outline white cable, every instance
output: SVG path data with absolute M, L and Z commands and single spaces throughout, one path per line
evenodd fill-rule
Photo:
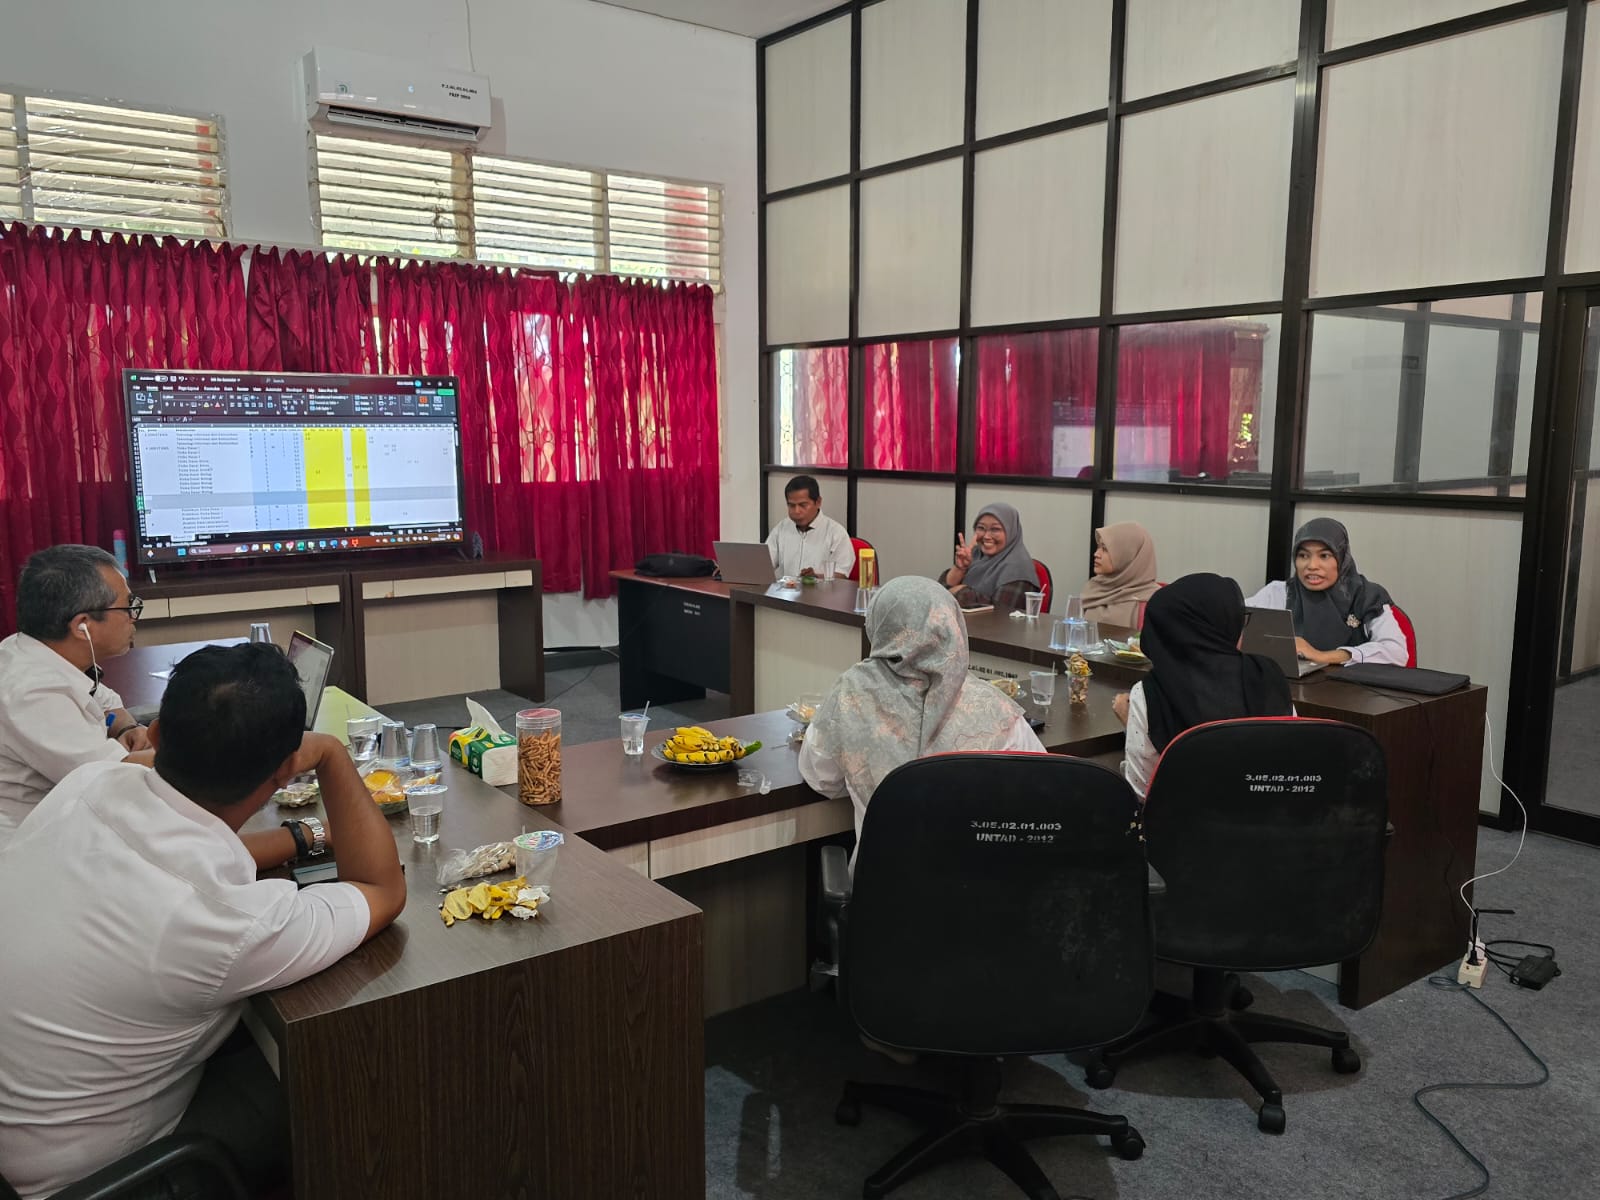
M 1486 712 L 1485 719 L 1488 736 L 1486 743 L 1487 762 L 1491 775 L 1504 791 L 1510 794 L 1517 804 L 1522 813 L 1522 827 L 1517 849 L 1510 861 L 1501 867 L 1473 877 L 1463 883 L 1459 892 L 1463 905 L 1476 917 L 1476 911 L 1466 897 L 1465 893 L 1468 887 L 1476 883 L 1509 870 L 1515 863 L 1522 852 L 1528 830 L 1529 818 L 1527 809 L 1514 790 L 1504 783 L 1494 766 L 1493 757 L 1493 736 L 1492 725 Z

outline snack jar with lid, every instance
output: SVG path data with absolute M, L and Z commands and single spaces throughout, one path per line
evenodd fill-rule
M 516 715 L 516 730 L 518 750 L 518 796 L 523 804 L 538 805 L 554 803 L 561 799 L 561 741 L 562 719 L 559 710 L 552 708 L 537 708 L 519 711 Z

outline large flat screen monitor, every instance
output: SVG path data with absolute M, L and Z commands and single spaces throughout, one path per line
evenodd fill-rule
M 456 378 L 124 370 L 124 395 L 129 424 L 137 561 L 139 565 L 332 553 L 463 541 L 463 509 Z

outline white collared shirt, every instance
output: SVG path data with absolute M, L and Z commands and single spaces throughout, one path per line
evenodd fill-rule
M 1389 605 L 1385 605 L 1373 620 L 1366 623 L 1363 630 L 1369 640 L 1359 645 L 1337 647 L 1350 653 L 1350 662 L 1371 662 L 1405 666 L 1410 655 L 1404 634 Z M 1267 584 L 1245 601 L 1246 607 L 1270 609 L 1289 608 L 1286 581 L 1275 581 Z
M 192 1097 L 207 1058 L 232 1031 L 246 996 L 297 982 L 338 960 L 362 943 L 371 917 L 366 900 L 351 883 L 328 883 L 299 890 L 288 880 L 257 880 L 253 858 L 233 830 L 148 768 L 128 762 L 79 767 L 40 803 L 0 856 L 0 1013 L 7 1019 L 0 1045 L 0 1170 L 25 1198 L 44 1196 L 173 1130 Z
M 33 636 L 17 633 L 0 641 L 0 850 L 42 797 L 74 768 L 89 762 L 118 761 L 128 753 L 120 743 L 107 737 L 106 714 L 124 706 L 120 695 L 102 682 L 97 689 L 91 679 L 64 657 Z
M 811 569 L 817 576 L 825 578 L 849 574 L 855 562 L 855 553 L 848 532 L 841 524 L 820 511 L 806 531 L 801 531 L 792 519 L 785 517 L 773 527 L 766 541 L 775 568 L 780 576 L 798 577 L 804 569 Z

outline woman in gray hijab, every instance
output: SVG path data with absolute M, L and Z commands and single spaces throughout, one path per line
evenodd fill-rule
M 881 587 L 866 616 L 866 632 L 872 648 L 870 657 L 846 670 L 823 701 L 808 728 L 799 759 L 800 774 L 813 789 L 826 796 L 852 798 L 858 837 L 868 802 L 882 778 L 905 761 L 947 751 L 1044 751 L 1020 707 L 993 687 L 968 675 L 968 647 L 964 621 L 952 595 L 932 580 L 904 575 Z
M 959 535 L 954 564 L 940 575 L 938 582 L 954 594 L 961 608 L 970 609 L 991 605 L 1001 612 L 1025 609 L 1025 594 L 1040 588 L 1034 560 L 1023 542 L 1020 515 L 1014 506 L 998 501 L 983 508 L 975 520 L 972 540 Z

